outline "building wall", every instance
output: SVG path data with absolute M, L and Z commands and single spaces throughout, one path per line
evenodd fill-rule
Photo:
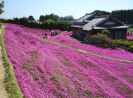
M 115 35 L 116 32 L 121 32 L 121 39 L 126 39 L 127 33 L 127 29 L 109 29 L 110 35 L 109 37 L 112 39 L 115 39 L 116 36 Z M 81 29 L 80 28 L 81 32 L 81 33 L 85 33 L 85 37 L 88 38 L 89 38 L 93 35 L 99 33 L 97 32 L 101 32 L 101 30 L 97 30 L 85 31 Z M 73 35 L 77 36 L 78 33 L 80 33 L 79 30 L 79 28 L 73 28 Z
M 123 29 L 125 28 L 121 29 L 109 29 L 110 35 L 108 36 L 112 39 L 115 39 L 116 35 L 115 37 L 116 32 L 121 32 L 121 39 L 126 39 L 127 34 L 126 36 L 127 33 L 127 29 Z M 91 32 L 92 35 L 99 33 L 97 32 L 101 32 L 101 30 L 92 30 L 92 34 Z M 118 35 L 119 35 L 119 34 L 118 33 Z
M 76 36 L 78 33 L 82 33 L 82 29 L 80 28 L 81 29 L 77 28 L 72 28 L 73 32 L 73 36 L 74 34 Z

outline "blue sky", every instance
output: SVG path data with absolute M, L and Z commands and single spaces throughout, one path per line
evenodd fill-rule
M 123 9 L 125 10 L 129 9 L 133 9 L 133 0 L 0 0 L 0 2 L 3 1 L 5 2 L 4 10 L 5 12 L 0 15 L 0 18 L 11 19 L 14 17 L 19 17 L 17 18 L 24 17 L 29 17 L 27 16 L 32 15 L 36 20 L 40 18 L 38 17 L 41 15 L 46 15 L 53 13 L 60 16 L 74 15 L 72 16 L 76 19 L 79 18 L 85 14 L 88 13 L 90 13 L 95 10 L 102 10 L 111 12 L 113 10 L 119 10 Z

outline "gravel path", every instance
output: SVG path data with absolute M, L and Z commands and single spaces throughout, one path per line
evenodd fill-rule
M 8 98 L 8 94 L 6 90 L 5 89 L 5 85 L 4 81 L 5 77 L 5 70 L 2 59 L 2 52 L 1 51 L 2 47 L 0 45 L 0 98 Z M 0 30 L 0 35 L 1 35 L 3 27 L 2 25 L 2 28 Z

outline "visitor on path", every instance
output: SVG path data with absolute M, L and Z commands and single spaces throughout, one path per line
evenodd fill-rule
M 129 37 L 129 33 L 128 31 L 128 35 Z
M 54 36 L 54 31 L 52 31 L 51 36 Z
M 45 38 L 47 38 L 47 33 L 45 33 Z
M 132 35 L 132 30 L 131 32 L 131 37 Z
M 51 36 L 53 36 L 53 33 L 51 33 Z

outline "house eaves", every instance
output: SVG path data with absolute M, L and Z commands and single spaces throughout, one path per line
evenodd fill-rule
M 122 25 L 125 25 L 123 23 L 118 20 L 114 18 L 113 18 L 110 14 L 107 18 L 96 24 L 94 25 L 96 26 L 100 25 L 102 23 L 111 18 L 118 22 Z

